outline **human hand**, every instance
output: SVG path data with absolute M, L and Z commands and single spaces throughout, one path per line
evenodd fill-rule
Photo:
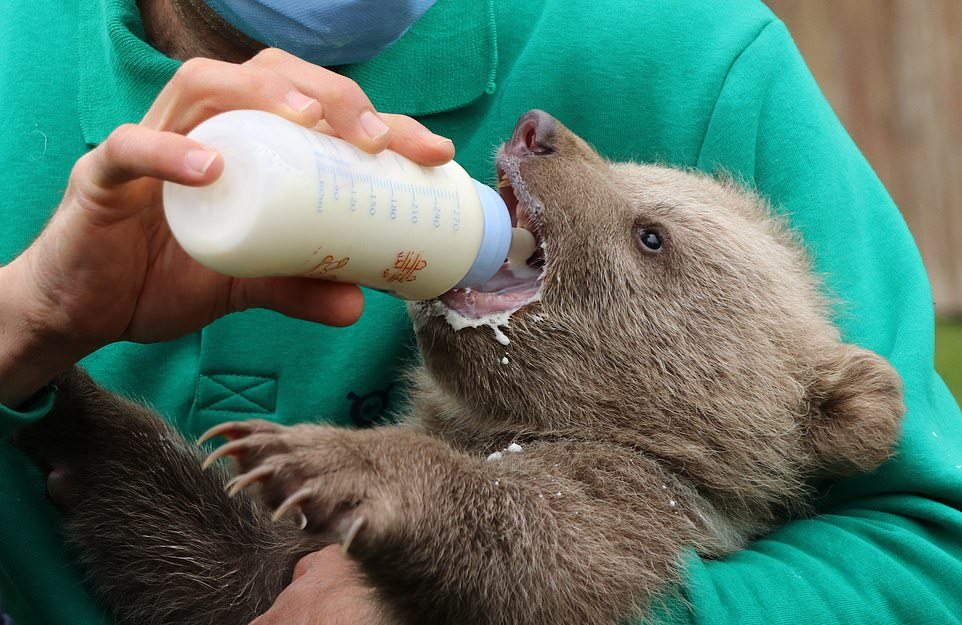
M 205 59 L 188 60 L 162 91 L 140 124 L 120 126 L 105 142 L 76 162 L 63 201 L 46 229 L 22 255 L 0 270 L 0 287 L 5 295 L 0 305 L 0 403 L 16 405 L 73 362 L 104 345 L 119 340 L 150 342 L 172 339 L 197 330 L 220 316 L 253 307 L 270 308 L 290 316 L 333 325 L 350 325 L 359 315 L 364 304 L 359 289 L 352 285 L 300 278 L 237 279 L 218 274 L 194 262 L 173 239 L 162 213 L 161 186 L 165 180 L 198 187 L 214 182 L 223 170 L 222 157 L 182 135 L 219 112 L 241 108 L 267 110 L 300 124 L 338 135 L 370 153 L 390 148 L 424 165 L 440 165 L 453 157 L 453 145 L 409 117 L 376 113 L 360 87 L 351 80 L 271 48 L 240 65 Z
M 382 621 L 369 589 L 362 583 L 355 563 L 342 553 L 339 546 L 333 545 L 303 557 L 295 567 L 292 582 L 277 598 L 271 608 L 264 614 L 253 621 L 250 625 L 376 625 Z

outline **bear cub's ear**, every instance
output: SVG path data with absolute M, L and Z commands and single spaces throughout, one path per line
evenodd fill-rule
M 900 430 L 901 419 L 905 412 L 902 396 L 902 382 L 897 372 L 885 359 L 870 351 L 852 345 L 840 344 L 829 352 L 817 368 L 817 377 L 809 393 L 810 411 L 807 433 L 816 469 L 823 475 L 836 476 L 871 471 L 892 455 Z

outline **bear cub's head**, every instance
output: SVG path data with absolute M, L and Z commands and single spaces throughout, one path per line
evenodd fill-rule
M 532 111 L 524 115 L 496 158 L 501 190 L 517 225 L 531 230 L 540 246 L 525 267 L 506 267 L 488 284 L 472 290 L 453 290 L 435 301 L 411 305 L 427 375 L 422 382 L 443 426 L 467 432 L 490 428 L 527 433 L 571 433 L 623 442 L 657 458 L 707 492 L 772 509 L 794 496 L 807 478 L 871 470 L 891 454 L 903 409 L 899 376 L 882 357 L 844 342 L 830 319 L 830 305 L 797 237 L 761 198 L 730 181 L 665 167 L 607 161 L 546 112 Z

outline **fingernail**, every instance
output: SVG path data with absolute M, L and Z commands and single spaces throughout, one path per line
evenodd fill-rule
M 188 168 L 199 174 L 205 174 L 214 162 L 217 156 L 216 152 L 198 149 L 190 149 L 185 158 Z
M 454 145 L 452 139 L 442 138 L 436 142 L 436 145 L 440 147 L 445 147 L 449 146 L 453 147 Z
M 360 124 L 365 132 L 371 140 L 376 141 L 380 139 L 388 132 L 389 128 L 377 115 L 370 111 L 365 111 L 359 118 Z
M 290 91 L 286 97 L 286 101 L 289 106 L 297 112 L 302 112 L 314 103 L 318 101 L 297 91 Z

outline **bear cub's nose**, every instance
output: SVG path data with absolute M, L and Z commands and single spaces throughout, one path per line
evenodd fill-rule
M 507 145 L 508 152 L 521 157 L 533 155 L 546 155 L 554 152 L 557 121 L 551 116 L 545 112 L 537 109 L 533 109 L 521 116 Z

